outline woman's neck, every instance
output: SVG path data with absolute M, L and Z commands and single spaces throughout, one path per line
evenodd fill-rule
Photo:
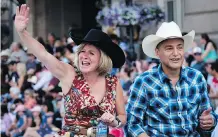
M 99 75 L 97 72 L 91 72 L 89 73 L 83 73 L 83 75 L 86 80 L 89 84 L 93 84 L 96 83 L 97 79 L 98 81 Z

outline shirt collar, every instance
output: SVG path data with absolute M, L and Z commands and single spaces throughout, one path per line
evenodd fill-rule
M 162 66 L 160 63 L 158 66 L 158 71 L 160 78 L 161 83 L 166 83 L 164 82 L 170 81 L 170 80 L 166 74 L 164 72 L 162 68 Z M 181 68 L 179 81 L 184 80 L 185 80 L 185 68 L 183 65 Z
M 160 78 L 161 83 L 166 83 L 164 82 L 170 81 L 170 80 L 167 75 L 163 72 L 162 66 L 160 63 L 158 66 L 158 71 Z
M 183 80 L 187 80 L 186 79 L 185 67 L 183 66 L 182 65 L 180 73 L 180 77 L 179 81 Z

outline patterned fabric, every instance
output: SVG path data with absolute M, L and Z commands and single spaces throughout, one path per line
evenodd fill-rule
M 40 127 L 39 131 L 38 129 L 37 132 L 40 136 L 41 137 L 43 137 L 48 134 L 52 133 L 52 131 L 51 127 L 47 124 L 41 124 Z
M 211 107 L 207 91 L 207 85 L 205 80 L 201 73 L 198 71 L 189 67 L 183 68 L 181 70 L 180 78 L 175 87 L 173 87 L 168 78 L 163 71 L 161 65 L 160 65 L 137 77 L 134 83 L 131 87 L 130 95 L 127 108 L 127 123 L 125 129 L 128 137 L 134 136 L 135 137 L 142 133 L 146 132 L 150 136 L 154 136 L 165 137 L 169 136 L 178 137 L 180 136 L 185 137 L 190 137 L 191 136 L 198 137 L 201 135 L 195 130 L 200 129 L 204 134 L 208 132 L 202 130 L 198 127 L 200 114 L 205 110 Z M 211 114 L 215 116 L 215 112 Z
M 105 95 L 99 104 L 97 104 L 94 98 L 90 93 L 90 88 L 88 84 L 84 78 L 81 72 L 79 72 L 76 68 L 77 75 L 74 80 L 72 84 L 72 86 L 68 94 L 64 95 L 65 104 L 64 102 L 65 109 L 65 113 L 64 122 L 65 124 L 62 131 L 68 131 L 76 133 L 79 132 L 79 126 L 87 127 L 96 126 L 97 124 L 97 118 L 101 117 L 101 115 L 105 112 L 109 112 L 114 115 L 115 115 L 115 108 L 116 88 L 117 78 L 118 77 L 109 75 L 109 74 L 105 76 L 106 82 L 106 93 Z

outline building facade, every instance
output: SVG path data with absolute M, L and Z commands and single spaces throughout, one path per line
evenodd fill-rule
M 98 26 L 95 20 L 95 17 L 99 9 L 96 8 L 96 2 L 103 0 L 26 0 L 26 2 L 30 7 L 30 18 L 29 22 L 28 31 L 34 36 L 42 36 L 45 40 L 48 33 L 51 32 L 55 33 L 57 36 L 61 37 L 68 34 L 70 28 L 81 33 L 85 33 L 91 28 Z M 198 42 L 200 38 L 200 33 L 208 33 L 211 38 L 218 44 L 218 0 L 130 0 L 133 4 L 135 3 L 139 4 L 156 5 L 160 6 L 162 10 L 166 13 L 166 21 L 175 21 L 181 28 L 183 32 L 187 32 L 193 29 L 196 31 L 196 41 Z M 8 38 L 10 42 L 15 41 L 20 41 L 20 40 L 13 26 L 13 17 L 15 13 L 16 5 L 16 0 L 2 0 L 2 3 L 7 3 L 8 10 L 2 14 L 1 23 L 7 25 L 11 33 Z M 157 26 L 153 26 L 148 28 L 145 28 L 141 35 L 141 39 L 147 35 L 155 33 L 158 27 Z M 107 0 L 113 2 L 125 2 L 129 0 Z
M 95 18 L 99 9 L 96 6 L 96 0 L 25 0 L 26 4 L 30 7 L 30 12 L 28 28 L 27 28 L 31 35 L 35 37 L 40 35 L 45 41 L 49 32 L 53 32 L 56 36 L 60 38 L 64 36 L 64 35 L 69 36 L 69 30 L 72 29 L 74 30 L 76 36 L 83 36 L 86 32 L 92 28 L 98 27 Z M 1 23 L 7 25 L 10 32 L 9 41 L 6 47 L 8 47 L 12 41 L 20 41 L 19 37 L 14 27 L 13 18 L 16 11 L 16 7 L 18 4 L 17 0 L 3 0 L 7 5 L 7 9 L 3 15 L 2 14 Z
M 161 5 L 165 11 L 167 16 L 166 19 L 168 21 L 173 21 L 177 22 L 184 32 L 188 32 L 192 30 L 195 30 L 196 34 L 196 41 L 199 42 L 200 36 L 200 34 L 205 33 L 207 33 L 211 39 L 213 39 L 218 45 L 218 1 L 216 0 L 164 0 L 164 2 L 160 3 Z M 160 0 L 158 1 L 163 1 L 161 0 Z

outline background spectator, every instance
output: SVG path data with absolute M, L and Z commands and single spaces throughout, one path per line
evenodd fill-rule
M 201 39 L 200 43 L 204 45 L 203 49 L 204 47 L 204 53 L 202 54 L 202 58 L 203 58 L 205 62 L 210 62 L 215 61 L 218 57 L 217 52 L 217 48 L 215 44 L 209 37 L 207 34 L 208 33 L 204 33 L 202 34 L 201 35 Z
M 11 46 L 11 53 L 10 60 L 20 62 L 24 62 L 24 64 L 27 60 L 27 56 L 23 49 L 22 50 L 22 45 L 20 43 L 14 42 L 13 42 Z

